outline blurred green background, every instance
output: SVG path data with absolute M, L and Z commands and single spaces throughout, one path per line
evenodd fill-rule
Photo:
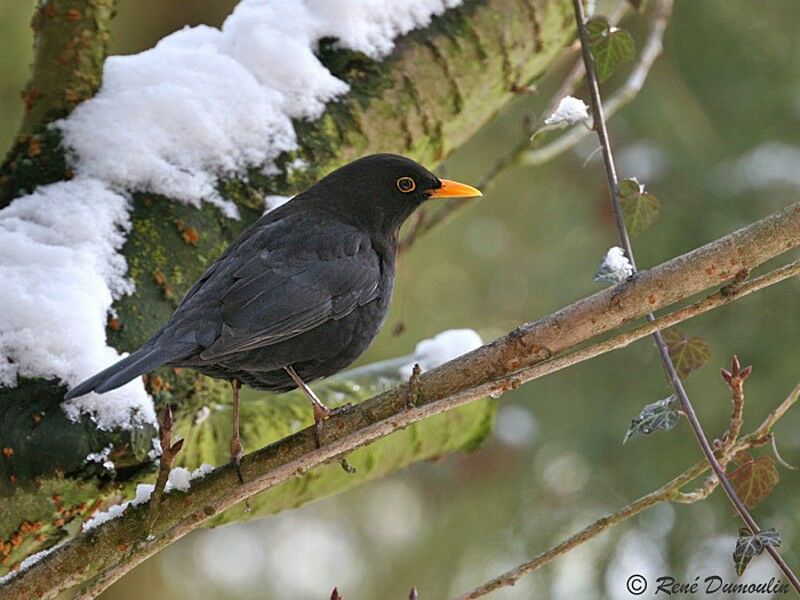
M 105 599 L 328 598 L 335 584 L 347 599 L 404 598 L 415 585 L 424 600 L 446 598 L 470 588 L 553 545 L 600 516 L 648 492 L 700 458 L 685 421 L 672 431 L 621 444 L 626 427 L 642 406 L 670 394 L 654 345 L 648 340 L 530 384 L 503 397 L 495 435 L 479 451 L 417 466 L 393 477 L 274 518 L 195 533 L 149 561 L 101 596 Z M 634 241 L 640 266 L 644 269 L 742 226 L 796 200 L 800 176 L 800 35 L 800 3 L 791 0 L 754 3 L 744 0 L 679 1 L 665 41 L 666 50 L 640 96 L 609 123 L 622 176 L 638 176 L 663 203 L 662 220 Z M 452 327 L 472 327 L 488 340 L 599 289 L 591 277 L 603 254 L 616 240 L 600 158 L 593 138 L 545 167 L 516 166 L 503 173 L 477 203 L 422 240 L 403 259 L 392 315 L 384 332 L 360 363 L 411 352 L 416 341 Z M 730 556 L 739 522 L 719 491 L 707 501 L 691 506 L 660 506 L 605 534 L 493 598 L 628 598 L 624 583 L 630 574 L 671 575 L 685 582 L 715 574 L 734 580 Z M 730 412 L 730 401 L 718 373 L 735 352 L 756 368 L 747 388 L 746 429 L 750 429 L 800 381 L 800 281 L 794 279 L 692 321 L 684 329 L 707 338 L 713 350 L 711 363 L 688 377 L 687 388 L 710 436 L 721 434 Z M 184 24 L 220 24 L 235 2 L 228 0 L 120 0 L 112 47 L 114 53 L 138 52 Z M 21 110 L 20 94 L 30 61 L 32 0 L 6 0 L 0 8 L 0 149 L 9 147 Z M 474 182 L 521 134 L 524 115 L 539 116 L 564 70 L 562 64 L 538 84 L 539 94 L 521 96 L 444 166 L 449 176 Z M 754 511 L 761 524 L 782 532 L 787 562 L 800 569 L 800 474 L 779 466 L 782 480 L 774 494 Z M 800 465 L 800 407 L 777 427 L 778 444 L 786 461 Z M 751 564 L 745 579 L 765 582 L 775 570 L 764 556 Z M 634 17 L 627 24 L 641 42 L 646 22 Z M 608 92 L 622 81 L 619 74 L 603 86 Z M 398 322 L 406 324 L 401 336 L 391 334 Z

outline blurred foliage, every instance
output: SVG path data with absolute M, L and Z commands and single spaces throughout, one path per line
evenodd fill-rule
M 347 600 L 406 597 L 412 584 L 424 600 L 444 598 L 471 587 L 553 545 L 596 518 L 653 489 L 701 456 L 684 419 L 669 433 L 620 444 L 632 415 L 671 392 L 651 340 L 643 342 L 539 380 L 503 397 L 495 439 L 475 453 L 415 467 L 402 474 L 274 518 L 192 534 L 115 585 L 103 598 L 326 598 L 335 584 Z M 665 55 L 656 64 L 641 95 L 609 123 L 621 177 L 637 177 L 663 204 L 660 219 L 634 240 L 639 266 L 644 269 L 726 233 L 797 199 L 797 187 L 770 184 L 762 169 L 777 169 L 788 160 L 748 168 L 738 159 L 770 141 L 798 151 L 800 118 L 800 35 L 800 3 L 790 0 L 753 4 L 744 0 L 679 1 L 665 41 Z M 570 154 L 543 168 L 513 167 L 500 176 L 479 202 L 418 243 L 402 260 L 393 311 L 382 334 L 361 362 L 407 353 L 418 340 L 449 327 L 475 327 L 487 340 L 599 289 L 591 280 L 596 264 L 617 240 L 596 142 L 590 138 Z M 739 523 L 718 491 L 709 500 L 692 506 L 660 506 L 608 533 L 492 598 L 627 598 L 624 581 L 634 572 L 688 579 L 716 574 L 733 579 L 732 553 Z M 684 329 L 709 341 L 712 357 L 685 383 L 710 438 L 722 434 L 730 413 L 729 393 L 717 371 L 735 353 L 755 369 L 746 386 L 745 432 L 754 427 L 800 380 L 800 323 L 797 298 L 800 282 L 793 280 L 692 320 Z M 201 22 L 218 25 L 234 1 L 120 0 L 113 51 L 140 51 L 174 28 Z M 523 133 L 523 118 L 539 116 L 569 64 L 567 60 L 538 85 L 538 93 L 522 95 L 446 164 L 446 175 L 473 182 Z M 6 147 L 14 129 L 30 51 L 27 25 L 32 1 L 0 3 L 0 146 Z M 788 564 L 800 566 L 800 476 L 779 466 L 781 482 L 755 513 L 760 522 L 781 532 Z M 800 464 L 800 414 L 794 412 L 778 423 L 777 442 L 786 461 Z M 749 566 L 744 577 L 765 582 L 773 572 L 768 558 L 759 556 Z M 625 22 L 640 48 L 647 12 Z M 626 76 L 624 64 L 602 87 L 606 94 Z

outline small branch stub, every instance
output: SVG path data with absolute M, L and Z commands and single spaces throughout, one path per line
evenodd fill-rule
M 159 431 L 159 437 L 162 450 L 160 459 L 158 477 L 151 498 L 148 519 L 148 530 L 151 530 L 157 519 L 159 508 L 172 466 L 177 455 L 183 447 L 184 441 L 182 438 L 173 444 L 171 440 L 174 429 L 174 421 L 171 408 L 168 404 L 165 408 Z

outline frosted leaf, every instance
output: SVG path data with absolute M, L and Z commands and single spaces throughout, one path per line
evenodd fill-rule
M 571 96 L 567 96 L 561 99 L 556 109 L 550 116 L 545 119 L 544 124 L 547 126 L 552 126 L 565 127 L 580 122 L 586 122 L 590 119 L 588 111 L 588 107 L 581 99 Z
M 600 264 L 594 276 L 593 281 L 598 282 L 605 282 L 617 284 L 625 280 L 633 274 L 633 268 L 630 262 L 624 253 L 623 249 L 615 246 L 609 249 L 606 255 Z

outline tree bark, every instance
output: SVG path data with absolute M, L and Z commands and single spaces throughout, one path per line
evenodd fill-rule
M 363 154 L 380 151 L 400 152 L 433 167 L 463 143 L 523 87 L 540 75 L 575 34 L 568 0 L 471 0 L 435 19 L 429 27 L 398 39 L 394 53 L 379 63 L 358 53 L 323 44 L 319 55 L 329 69 L 352 86 L 349 95 L 329 104 L 324 115 L 314 122 L 296 122 L 300 148 L 278 159 L 279 174 L 266 177 L 255 168 L 246 180 L 220 180 L 221 195 L 237 204 L 242 219 L 230 220 L 209 204 L 197 209 L 165 198 L 132 190 L 134 227 L 123 250 L 137 291 L 115 303 L 116 318 L 109 321 L 108 341 L 119 350 L 133 351 L 168 319 L 184 292 L 234 237 L 263 212 L 263 194 L 294 194 L 327 172 Z M 150 426 L 128 431 L 99 431 L 88 417 L 72 424 L 58 407 L 65 389 L 56 381 L 22 380 L 17 388 L 0 390 L 0 439 L 5 449 L 0 474 L 0 572 L 17 564 L 22 558 L 75 534 L 81 521 L 103 504 L 131 495 L 135 484 L 153 480 L 154 468 L 148 455 L 155 432 Z M 41 185 L 71 177 L 57 131 L 46 124 L 67 113 L 76 102 L 91 95 L 100 83 L 101 65 L 113 2 L 52 0 L 38 8 L 37 50 L 29 89 L 47 89 L 26 114 L 19 139 L 0 170 L 0 207 Z M 490 430 L 494 404 L 488 400 L 427 422 L 365 449 L 353 460 L 364 464 L 353 476 L 328 467 L 311 472 L 298 484 L 287 484 L 254 501 L 250 517 L 298 505 L 429 457 L 474 446 Z M 203 462 L 226 463 L 229 395 L 227 383 L 204 378 L 188 370 L 161 370 L 148 381 L 157 404 L 171 403 L 182 436 L 188 440 L 179 462 L 192 469 Z M 292 433 L 309 422 L 310 414 L 300 393 L 275 397 L 256 393 L 244 398 L 244 444 L 252 450 Z M 357 391 L 347 379 L 325 384 L 355 402 L 377 391 L 374 377 Z M 63 54 L 78 35 L 88 49 L 75 57 L 75 69 L 60 73 L 51 58 Z M 113 446 L 114 474 L 84 460 L 87 454 Z M 196 417 L 203 407 L 219 407 L 204 421 Z M 310 166 L 302 171 L 288 168 L 298 158 Z M 218 518 L 226 520 L 245 518 L 242 510 Z M 76 96 L 63 96 L 70 88 L 80 91 Z

